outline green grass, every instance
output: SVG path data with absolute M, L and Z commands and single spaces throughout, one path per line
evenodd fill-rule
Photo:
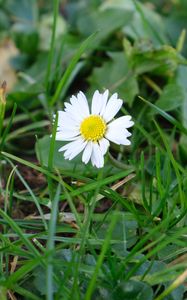
M 12 1 L 1 1 L 0 34 L 3 49 L 4 39 L 8 37 L 19 51 L 10 61 L 10 70 L 16 72 L 17 83 L 10 90 L 11 78 L 9 74 L 4 73 L 0 81 L 7 80 L 6 104 L 3 84 L 0 94 L 0 299 L 67 300 L 119 300 L 123 299 L 162 300 L 185 300 L 187 296 L 187 147 L 187 50 L 185 36 L 187 28 L 187 6 L 185 1 L 68 1 L 64 2 L 56 0 L 44 4 L 40 1 L 21 0 L 19 7 Z M 57 111 L 62 109 L 71 96 L 82 90 L 90 100 L 96 88 L 103 92 L 107 87 L 111 93 L 116 92 L 125 103 L 118 116 L 131 114 L 135 123 L 132 130 L 131 147 L 125 147 L 112 145 L 105 159 L 104 169 L 96 169 L 89 164 L 85 166 L 79 157 L 71 161 L 66 161 L 61 153 L 57 152 L 62 143 L 54 141 L 58 117 Z

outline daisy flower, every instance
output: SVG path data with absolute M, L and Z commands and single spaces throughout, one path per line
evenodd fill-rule
M 96 90 L 92 99 L 91 108 L 90 110 L 86 96 L 81 91 L 77 95 L 70 98 L 70 103 L 64 103 L 65 107 L 64 111 L 58 111 L 58 122 L 56 136 L 56 140 L 61 141 L 67 141 L 68 143 L 59 149 L 60 152 L 65 150 L 64 155 L 65 159 L 71 160 L 83 151 L 82 160 L 86 165 L 91 160 L 92 165 L 100 168 L 104 166 L 104 156 L 108 149 L 111 142 L 121 145 L 130 145 L 131 143 L 128 139 L 132 134 L 126 129 L 134 125 L 134 123 L 129 115 L 120 117 L 116 119 L 113 119 L 120 109 L 124 101 L 118 98 L 118 94 L 116 93 L 109 97 L 109 92 L 107 89 L 103 94 Z

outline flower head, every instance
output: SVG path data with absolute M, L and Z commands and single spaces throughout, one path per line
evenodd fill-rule
M 86 165 L 91 160 L 93 166 L 100 168 L 104 166 L 104 157 L 109 147 L 110 143 L 109 141 L 113 142 L 119 145 L 130 145 L 128 138 L 132 134 L 126 129 L 134 125 L 134 123 L 129 115 L 120 117 L 114 120 L 114 116 L 118 113 L 123 103 L 122 99 L 119 99 L 117 93 L 113 94 L 108 100 L 109 92 L 107 89 L 103 94 L 96 90 L 92 98 L 91 111 L 85 96 L 82 92 L 78 93 L 77 97 L 73 96 L 70 99 L 70 103 L 65 103 L 65 107 L 64 111 L 58 111 L 58 124 L 56 136 L 56 140 L 63 141 L 70 141 L 58 150 L 61 151 L 65 151 L 64 154 L 65 159 L 71 160 L 83 151 L 82 160 Z

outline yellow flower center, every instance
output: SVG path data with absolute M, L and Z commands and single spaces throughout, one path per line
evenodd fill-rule
M 106 129 L 106 124 L 102 118 L 100 116 L 96 115 L 90 115 L 89 117 L 85 118 L 82 122 L 80 126 L 80 131 L 85 140 L 93 141 L 95 142 L 99 140 L 104 136 Z

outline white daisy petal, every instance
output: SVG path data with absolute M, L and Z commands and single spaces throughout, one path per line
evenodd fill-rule
M 89 114 L 89 109 L 88 104 L 86 99 L 86 102 L 84 96 L 83 98 L 83 93 L 79 92 L 77 95 L 77 97 L 73 96 L 70 99 L 71 104 L 72 102 L 72 106 L 84 116 L 88 116 Z
M 88 103 L 86 98 L 85 95 L 81 92 L 79 92 L 77 96 L 77 97 L 79 101 L 80 104 L 81 102 L 81 107 L 84 111 L 86 117 L 87 116 L 90 114 L 89 109 Z
M 120 135 L 118 130 L 118 135 L 116 135 L 116 132 L 112 130 L 107 130 L 107 133 L 105 135 L 106 138 L 114 143 L 119 144 L 120 144 L 119 141 L 119 140 L 124 140 L 122 139 L 125 137 L 121 136 L 121 139 L 120 139 L 119 135 Z
M 71 115 L 73 119 L 81 121 L 84 116 L 84 114 L 79 110 L 81 109 L 78 109 L 76 105 L 71 105 L 71 107 L 67 106 L 69 107 L 65 108 L 65 112 L 70 114 Z
M 78 133 L 77 132 L 79 133 L 79 127 L 81 126 L 74 125 L 70 123 L 68 124 L 69 123 L 62 125 L 64 126 L 58 127 L 57 126 L 57 130 L 60 131 L 67 132 L 65 131 L 69 132 L 70 131 L 74 131 L 74 133 Z
M 57 127 L 58 127 L 62 126 L 63 122 L 63 115 L 66 113 L 62 111 L 58 111 L 58 120 Z M 56 114 L 54 114 L 53 117 L 53 125 L 54 123 L 56 118 Z
M 82 97 L 79 96 L 79 100 L 77 97 L 73 96 L 70 99 L 71 104 L 65 102 L 64 104 L 65 106 L 65 112 L 72 114 L 73 118 L 79 120 L 89 115 L 88 106 L 85 105 L 84 101 L 82 101 Z
M 64 146 L 58 150 L 64 151 L 65 149 L 64 155 L 65 159 L 69 159 L 70 160 L 72 159 L 80 153 L 85 147 L 87 143 L 87 141 L 84 141 L 80 136 L 78 139 L 68 144 L 67 145 L 66 147 Z
M 104 93 L 100 93 L 97 89 L 92 97 L 91 114 L 89 108 L 87 99 L 83 92 L 79 92 L 77 95 L 70 98 L 70 103 L 64 103 L 65 109 L 58 112 L 58 120 L 56 136 L 56 140 L 64 141 L 68 141 L 70 142 L 60 148 L 58 152 L 64 151 L 64 158 L 70 160 L 82 152 L 82 161 L 86 164 L 91 160 L 93 166 L 100 168 L 104 166 L 104 157 L 110 145 L 110 141 L 120 145 L 130 145 L 131 143 L 128 139 L 132 134 L 126 129 L 130 127 L 135 123 L 131 120 L 131 116 L 124 116 L 112 121 L 112 120 L 122 106 L 123 101 L 119 99 L 117 93 L 113 94 L 108 100 L 109 91 L 107 89 Z
M 85 146 L 87 145 L 87 141 L 84 141 L 83 143 L 78 146 L 80 147 L 78 147 L 71 152 L 71 155 L 69 155 L 69 160 L 71 160 L 84 150 Z M 65 157 L 65 152 L 64 155 Z
M 100 148 L 103 155 L 105 155 L 108 149 L 110 144 L 108 140 L 104 138 L 102 138 L 99 142 Z
M 130 137 L 132 134 L 126 129 L 124 129 L 125 138 L 126 137 Z
M 72 114 L 65 111 L 62 111 L 58 113 L 58 125 L 61 126 L 59 125 L 69 122 L 70 124 L 70 122 L 75 124 L 79 123 L 79 122 L 76 116 L 74 117 Z
M 101 109 L 100 114 L 102 117 L 105 111 L 108 98 L 109 94 L 109 90 L 106 90 L 102 95 L 102 108 Z
M 79 115 L 79 112 L 75 109 L 71 111 L 70 115 L 72 115 L 72 119 L 73 118 L 78 121 L 76 122 L 80 124 L 84 118 L 80 113 Z
M 66 150 L 71 146 L 68 144 L 72 144 L 70 143 L 72 142 L 68 143 L 60 148 L 59 147 L 58 152 L 61 152 Z M 74 142 L 74 141 L 73 140 L 73 142 Z
M 106 104 L 108 99 L 109 91 L 107 90 L 102 94 L 97 90 L 96 90 L 93 96 L 92 100 L 92 104 L 91 113 L 97 115 L 101 115 L 102 117 L 102 115 L 105 110 Z
M 72 96 L 70 99 L 70 101 L 72 105 L 72 109 L 75 110 L 81 114 L 81 116 L 85 116 L 84 117 L 89 115 L 89 109 L 87 100 L 85 96 L 82 92 L 79 92 L 77 96 L 78 97 Z
M 101 95 L 97 89 L 94 93 L 92 100 L 91 111 L 91 113 L 95 115 L 99 114 L 102 102 L 101 104 Z
M 110 129 L 108 129 L 108 130 L 105 136 L 106 136 L 106 138 L 114 143 L 118 144 L 119 145 L 130 145 L 128 139 L 127 141 L 128 133 L 127 135 L 127 130 L 125 130 L 121 128 L 121 129 L 119 128 L 116 134 L 116 130 Z
M 91 157 L 93 145 L 94 144 L 90 141 L 91 142 L 88 142 L 84 150 L 82 157 L 82 161 L 86 164 L 88 163 Z
M 63 131 L 64 135 L 68 136 L 66 135 L 70 136 L 68 135 L 72 135 L 76 136 L 80 134 L 79 129 L 80 128 L 71 128 L 63 127 Z
M 131 116 L 123 116 L 111 122 L 107 127 L 106 138 L 113 142 L 117 144 L 128 145 L 130 144 L 129 140 L 127 140 L 127 137 L 131 136 L 131 134 L 126 128 L 132 127 L 134 123 L 135 122 L 131 121 Z
M 96 166 L 98 168 L 102 168 L 104 165 L 104 157 L 98 144 L 97 143 L 93 143 L 93 150 L 92 152 L 91 159 L 93 166 Z
M 118 118 L 110 123 L 108 126 L 110 126 L 111 129 L 112 127 L 116 129 L 116 127 L 123 128 L 128 128 L 134 125 L 134 123 L 135 122 L 131 121 L 131 116 L 127 115 L 128 116 L 123 116 Z
M 122 100 L 117 98 L 118 97 L 117 93 L 116 93 L 112 95 L 109 100 L 107 104 L 104 112 L 103 115 L 104 120 L 107 122 L 111 121 L 116 114 L 117 114 L 121 107 L 123 103 L 123 101 Z
M 122 145 L 126 145 L 127 146 L 131 145 L 131 141 L 130 141 L 127 139 L 125 139 Z
M 77 137 L 72 141 L 70 142 L 58 149 L 58 152 L 60 152 L 64 151 L 71 148 L 69 147 L 72 147 L 72 144 L 74 147 L 74 142 L 80 138 L 81 137 Z
M 83 117 L 83 115 L 82 117 L 72 105 L 71 108 L 66 108 L 64 109 L 66 114 L 72 119 L 78 123 L 78 122 L 80 123 L 82 121 Z
M 58 120 L 57 131 L 60 131 L 65 132 L 67 130 L 68 132 L 68 130 L 76 132 L 79 131 L 80 126 L 80 122 L 77 122 L 73 120 L 70 117 L 69 119 L 69 115 L 67 116 L 63 116 L 63 118 Z
M 56 137 L 54 138 L 58 141 L 70 141 L 75 139 L 77 135 L 76 134 L 73 130 L 73 132 L 69 132 L 65 133 L 62 131 L 58 131 L 60 132 L 56 132 Z
M 85 95 L 81 90 L 78 94 L 79 96 L 79 93 L 82 99 L 82 101 L 84 101 L 87 106 L 88 104 L 88 103 L 87 99 Z M 88 108 L 89 110 L 89 107 Z

